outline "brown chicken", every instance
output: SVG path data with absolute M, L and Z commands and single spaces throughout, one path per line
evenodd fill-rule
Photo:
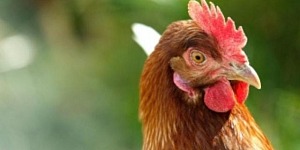
M 144 67 L 140 83 L 140 107 L 139 113 L 142 124 L 143 132 L 143 150 L 196 150 L 200 149 L 207 150 L 213 149 L 220 150 L 224 149 L 237 150 L 266 150 L 273 149 L 269 141 L 262 132 L 254 120 L 244 103 L 248 95 L 249 85 L 252 85 L 259 89 L 260 87 L 260 81 L 254 69 L 250 66 L 246 55 L 242 49 L 245 46 L 247 39 L 241 27 L 236 30 L 234 23 L 229 17 L 226 22 L 220 9 L 213 4 L 209 7 L 206 2 L 202 0 L 200 5 L 197 1 L 191 0 L 188 5 L 189 13 L 192 20 L 174 22 L 166 29 L 154 51 L 146 61 Z

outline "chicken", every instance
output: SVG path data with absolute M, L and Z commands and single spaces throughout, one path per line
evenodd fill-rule
M 194 0 L 191 0 L 188 5 L 188 10 L 191 20 L 179 21 L 175 22 L 168 26 L 152 53 L 145 62 L 140 82 L 140 95 L 139 116 L 142 123 L 143 137 L 143 150 L 180 150 L 217 149 L 244 150 L 248 149 L 253 150 L 266 150 L 273 149 L 269 141 L 262 132 L 244 103 L 248 95 L 249 85 L 252 85 L 260 90 L 261 85 L 259 78 L 255 71 L 249 64 L 248 58 L 242 49 L 245 46 L 247 39 L 241 26 L 236 31 L 234 21 L 230 18 L 225 20 L 221 10 L 212 3 L 209 8 L 205 0 L 201 0 L 201 4 Z

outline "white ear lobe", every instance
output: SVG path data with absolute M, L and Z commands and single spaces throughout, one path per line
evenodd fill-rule
M 148 56 L 154 51 L 155 47 L 158 43 L 160 38 L 160 34 L 157 31 L 150 27 L 143 24 L 138 23 L 134 23 L 131 27 L 134 33 L 133 38 L 143 49 L 147 55 Z

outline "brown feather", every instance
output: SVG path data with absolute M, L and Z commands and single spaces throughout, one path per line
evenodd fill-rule
M 248 110 L 244 104 L 237 104 L 231 111 L 224 113 L 217 113 L 210 110 L 204 105 L 203 98 L 203 91 L 201 87 L 212 82 L 205 79 L 199 79 L 196 83 L 203 83 L 197 87 L 197 96 L 193 99 L 189 98 L 186 94 L 175 86 L 173 82 L 173 72 L 172 67 L 179 67 L 184 68 L 184 66 L 170 66 L 170 60 L 182 55 L 186 48 L 192 46 L 203 47 L 210 50 L 211 55 L 216 59 L 221 59 L 220 55 L 214 39 L 203 32 L 199 28 L 193 21 L 180 21 L 172 24 L 167 28 L 155 50 L 147 60 L 146 60 L 140 83 L 140 97 L 139 116 L 143 126 L 143 150 L 173 150 L 220 149 L 264 149 L 268 150 L 272 148 L 268 140 L 261 131 Z

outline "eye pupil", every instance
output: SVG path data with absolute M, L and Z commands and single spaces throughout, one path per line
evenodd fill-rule
M 206 59 L 204 54 L 199 51 L 193 50 L 195 51 L 192 51 L 190 55 L 191 59 L 192 60 L 194 64 L 199 65 L 203 63 L 204 61 L 205 63 L 205 59 Z

